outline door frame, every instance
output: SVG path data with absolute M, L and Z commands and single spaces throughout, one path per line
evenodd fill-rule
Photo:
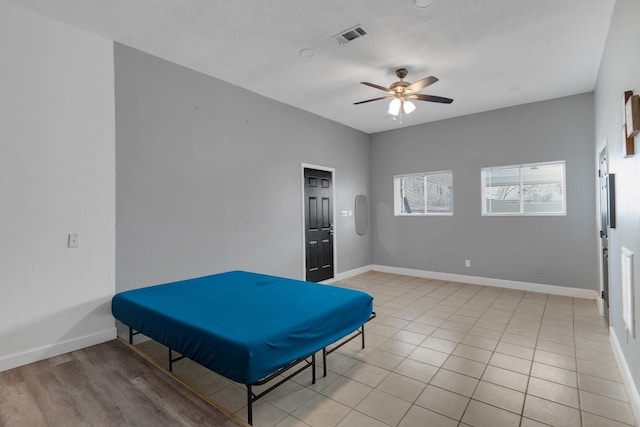
M 306 208 L 305 203 L 305 188 L 304 169 L 315 169 L 330 172 L 332 180 L 332 204 L 333 232 L 333 279 L 335 279 L 338 270 L 337 267 L 337 249 L 338 229 L 336 219 L 336 189 L 335 168 L 306 163 L 301 163 L 300 176 L 300 187 L 301 191 L 300 195 L 301 203 L 301 211 L 302 251 L 301 257 L 302 263 L 301 276 L 301 280 L 306 280 L 306 241 L 305 218 L 305 212 Z
M 596 230 L 597 248 L 599 272 L 599 289 L 596 301 L 599 314 L 604 317 L 607 315 L 605 305 L 605 301 L 602 297 L 604 290 L 604 271 L 602 255 L 602 239 L 599 234 L 601 227 L 601 209 L 602 203 L 607 203 L 607 200 L 603 201 L 601 197 L 601 182 L 604 177 L 601 170 L 596 181 Z M 600 156 L 603 151 L 605 152 L 606 160 L 607 174 L 609 169 L 609 157 L 608 142 L 606 137 L 604 137 L 602 143 L 596 149 L 595 157 L 596 159 L 596 172 L 600 170 Z M 609 282 L 609 291 L 611 286 Z M 611 266 L 609 263 L 609 270 Z

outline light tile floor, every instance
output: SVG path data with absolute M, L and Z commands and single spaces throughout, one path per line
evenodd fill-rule
M 366 325 L 366 349 L 360 349 L 360 340 L 356 339 L 328 357 L 328 376 L 323 378 L 319 369 L 317 384 L 311 385 L 310 372 L 306 371 L 254 404 L 254 423 L 255 427 L 394 426 L 404 427 L 423 426 L 485 426 L 489 427 L 512 426 L 627 426 L 636 424 L 623 381 L 610 346 L 606 322 L 598 315 L 594 301 L 581 299 L 375 272 L 369 272 L 334 284 L 365 291 L 373 296 L 377 317 Z M 246 389 L 186 359 L 174 364 L 174 373 L 246 420 Z M 166 348 L 147 340 L 138 346 L 166 366 Z

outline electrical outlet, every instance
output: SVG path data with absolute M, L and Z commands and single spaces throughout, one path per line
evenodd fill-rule
M 69 234 L 68 237 L 68 248 L 76 248 L 78 247 L 79 239 L 79 234 Z
M 543 274 L 544 270 L 543 272 L 543 267 L 541 266 L 537 266 L 536 269 L 536 274 Z
M 471 267 L 471 261 L 469 260 L 465 260 L 465 267 Z

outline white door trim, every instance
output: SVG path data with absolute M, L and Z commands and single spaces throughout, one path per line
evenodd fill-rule
M 306 163 L 302 162 L 301 165 L 301 197 L 301 214 L 302 222 L 301 226 L 302 232 L 302 261 L 301 280 L 306 280 L 306 247 L 305 212 L 305 202 L 304 189 L 305 185 L 304 178 L 304 170 L 308 168 L 330 172 L 332 176 L 332 216 L 334 225 L 333 242 L 333 276 L 337 276 L 337 244 L 338 234 L 336 216 L 336 179 L 335 168 Z
M 603 266 L 602 240 L 599 234 L 601 226 L 601 205 L 603 202 L 601 199 L 601 180 L 603 179 L 600 174 L 596 180 L 596 227 L 595 234 L 597 242 L 598 253 L 599 279 L 599 290 L 596 300 L 596 304 L 598 311 L 601 316 L 605 315 L 604 311 L 605 311 L 604 301 L 602 295 L 604 291 Z M 609 168 L 609 157 L 608 142 L 606 137 L 604 137 L 602 143 L 596 147 L 596 173 L 600 168 L 600 153 L 605 149 L 607 172 Z M 609 282 L 609 288 L 611 285 Z

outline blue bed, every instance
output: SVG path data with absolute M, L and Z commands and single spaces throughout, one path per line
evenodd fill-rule
M 131 328 L 165 345 L 171 349 L 232 380 L 245 385 L 255 384 L 295 361 L 307 358 L 360 328 L 372 317 L 373 298 L 364 292 L 331 286 L 241 271 L 233 271 L 204 277 L 122 292 L 112 298 L 112 310 L 114 317 Z

